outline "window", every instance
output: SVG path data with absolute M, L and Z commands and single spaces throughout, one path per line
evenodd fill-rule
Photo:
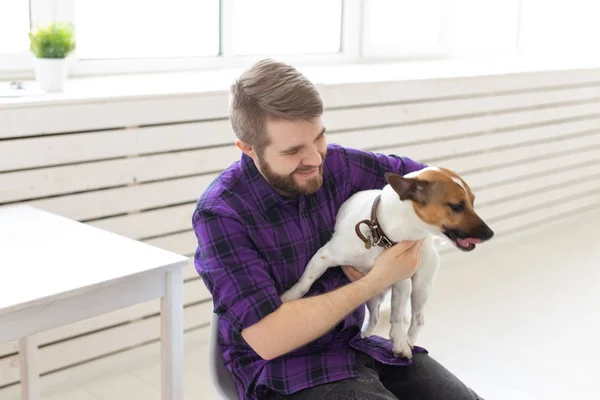
M 449 11 L 447 32 L 450 51 L 455 55 L 464 54 L 476 54 L 495 53 L 514 50 L 518 40 L 519 14 L 519 6 L 520 0 L 495 0 L 491 1 L 471 0 L 453 0 L 452 7 Z
M 231 52 L 235 55 L 256 55 L 323 54 L 340 52 L 342 19 L 342 0 L 304 0 L 300 1 L 278 0 L 233 0 L 232 5 L 231 25 L 232 33 L 232 39 Z
M 594 52 L 600 32 L 600 25 L 597 20 L 600 12 L 600 5 L 597 1 L 581 0 L 557 0 L 553 1 L 533 0 L 523 0 L 522 17 L 519 44 L 526 52 L 544 52 L 552 54 L 558 52 L 576 52 L 585 53 L 589 51 Z
M 385 54 L 416 53 L 430 52 L 438 50 L 442 43 L 442 16 L 443 7 L 442 0 L 366 0 L 365 9 L 365 28 L 364 47 L 365 53 L 381 55 Z
M 0 39 L 0 54 L 9 54 L 24 53 L 28 51 L 29 45 L 28 33 L 30 29 L 29 6 L 29 2 L 25 0 L 2 0 L 0 3 Z
M 75 18 L 78 59 L 118 59 L 215 56 L 219 53 L 219 0 L 213 0 L 91 0 L 75 0 Z
M 294 64 L 393 61 L 406 59 L 445 58 L 464 56 L 497 56 L 509 54 L 566 53 L 592 54 L 596 38 L 600 36 L 600 26 L 595 19 L 600 13 L 600 2 L 587 0 L 257 0 L 0 0 L 0 81 L 12 76 L 33 76 L 33 64 L 27 35 L 30 26 L 52 20 L 75 23 L 77 45 L 70 71 L 71 76 L 154 72 L 216 68 L 241 67 L 260 57 L 275 57 Z

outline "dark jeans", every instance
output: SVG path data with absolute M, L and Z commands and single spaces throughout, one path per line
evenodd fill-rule
M 390 366 L 382 364 L 359 352 L 357 359 L 360 376 L 356 379 L 348 379 L 303 390 L 290 395 L 282 395 L 274 392 L 267 400 L 319 400 L 323 399 L 348 400 L 449 400 L 484 400 L 440 364 L 428 355 L 423 353 L 415 353 L 412 366 Z

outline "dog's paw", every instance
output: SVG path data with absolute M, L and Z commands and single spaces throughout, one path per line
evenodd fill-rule
M 403 358 L 407 358 L 411 359 L 413 355 L 412 351 L 412 347 L 408 339 L 406 337 L 400 339 L 392 340 L 393 346 L 393 351 L 395 356 Z
M 410 342 L 400 323 L 392 326 L 390 332 L 390 337 L 392 342 L 394 355 L 398 357 L 412 358 L 412 347 Z

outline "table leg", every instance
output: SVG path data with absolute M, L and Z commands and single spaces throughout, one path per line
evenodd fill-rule
M 39 400 L 40 398 L 38 359 L 38 349 L 35 336 L 29 336 L 19 340 L 19 362 L 20 368 L 21 396 L 22 400 Z
M 162 369 L 162 400 L 183 400 L 183 325 L 183 277 L 181 269 L 177 269 L 166 274 L 166 293 L 161 299 L 161 347 Z

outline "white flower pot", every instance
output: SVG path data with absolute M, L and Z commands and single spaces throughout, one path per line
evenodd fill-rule
M 43 90 L 47 92 L 62 92 L 64 88 L 64 84 L 67 78 L 68 71 L 66 59 L 39 58 L 35 58 L 34 62 L 35 66 L 35 72 L 36 80 Z

